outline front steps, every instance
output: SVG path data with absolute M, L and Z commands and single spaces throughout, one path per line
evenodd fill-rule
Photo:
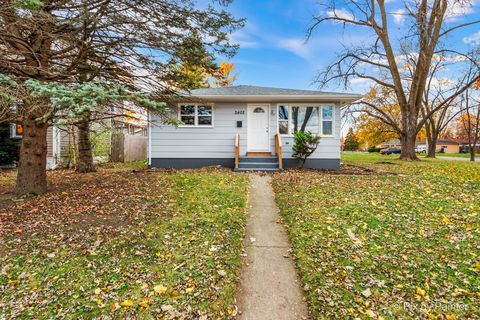
M 256 156 L 254 157 L 248 156 L 244 157 L 239 157 L 238 169 L 235 169 L 235 171 L 240 172 L 275 172 L 279 171 L 278 157 L 274 156 L 260 156 L 262 157 Z

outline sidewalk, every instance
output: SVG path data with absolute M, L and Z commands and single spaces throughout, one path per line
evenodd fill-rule
M 277 223 L 279 219 L 278 208 L 274 201 L 273 191 L 270 185 L 270 176 L 253 175 L 250 182 L 249 219 L 246 230 L 245 246 L 247 255 L 244 259 L 240 279 L 240 287 L 237 296 L 239 311 L 238 319 L 247 320 L 291 320 L 308 319 L 308 309 L 303 297 L 303 291 L 293 262 L 289 256 L 290 245 L 285 230 L 281 224 Z

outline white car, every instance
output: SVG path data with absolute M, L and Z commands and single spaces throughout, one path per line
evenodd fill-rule
M 415 150 L 416 153 L 426 153 L 427 151 L 427 146 L 425 145 L 420 145 L 416 147 Z

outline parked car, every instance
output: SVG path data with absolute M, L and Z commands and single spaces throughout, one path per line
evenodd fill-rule
M 399 148 L 389 147 L 391 148 L 387 148 L 380 150 L 380 154 L 384 155 L 399 154 L 401 153 L 401 149 Z
M 426 153 L 427 151 L 427 146 L 423 145 L 420 145 L 416 147 L 415 150 L 416 153 Z

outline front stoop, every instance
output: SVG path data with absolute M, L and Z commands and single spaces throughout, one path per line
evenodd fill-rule
M 278 158 L 274 156 L 259 157 L 257 156 L 254 157 L 251 156 L 241 157 L 239 159 L 238 168 L 233 171 L 242 172 L 275 172 L 279 171 L 279 167 Z

